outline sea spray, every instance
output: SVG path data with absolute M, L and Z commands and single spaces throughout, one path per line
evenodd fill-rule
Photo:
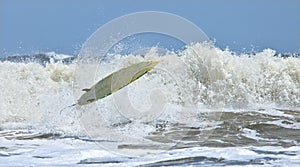
M 281 57 L 275 56 L 275 50 L 268 49 L 254 54 L 236 54 L 227 50 L 222 50 L 211 45 L 197 43 L 188 46 L 180 52 L 168 52 L 164 55 L 158 54 L 152 50 L 145 55 L 119 55 L 109 62 L 105 62 L 98 67 L 99 74 L 93 74 L 95 82 L 108 74 L 131 63 L 153 58 L 158 59 L 162 62 L 159 70 L 144 76 L 152 82 L 138 82 L 132 86 L 137 86 L 140 90 L 131 87 L 132 91 L 137 90 L 138 94 L 131 94 L 131 99 L 140 100 L 149 96 L 146 91 L 141 91 L 143 87 L 148 88 L 159 87 L 164 82 L 164 92 L 170 105 L 181 107 L 187 105 L 199 107 L 198 109 L 190 112 L 198 112 L 202 109 L 227 108 L 244 109 L 248 108 L 252 109 L 268 107 L 300 108 L 300 59 L 296 57 Z M 79 98 L 72 92 L 83 89 L 76 86 L 76 62 L 63 63 L 59 61 L 50 61 L 45 64 L 34 62 L 22 62 L 0 61 L 0 89 L 1 93 L 0 100 L 0 118 L 1 128 L 30 128 L 56 131 L 62 131 L 63 133 L 78 134 L 82 132 L 78 119 L 81 108 L 75 108 L 59 113 L 62 108 L 74 103 Z M 112 120 L 111 124 L 126 121 L 116 115 L 112 116 L 114 112 L 119 113 L 114 108 L 115 102 L 108 98 L 98 104 L 102 107 L 101 112 Z M 184 62 L 184 75 L 174 76 L 180 73 L 182 65 L 177 66 L 174 59 Z M 139 102 L 131 102 L 145 107 Z M 176 120 L 170 116 L 166 118 Z

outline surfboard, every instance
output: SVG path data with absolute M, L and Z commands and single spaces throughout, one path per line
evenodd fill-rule
M 80 105 L 84 105 L 89 104 L 98 100 L 106 97 L 115 92 L 119 90 L 138 79 L 151 70 L 160 62 L 158 61 L 144 61 L 142 62 L 136 63 L 121 69 L 103 78 L 90 88 L 84 89 L 82 90 L 86 92 L 78 99 L 77 104 Z

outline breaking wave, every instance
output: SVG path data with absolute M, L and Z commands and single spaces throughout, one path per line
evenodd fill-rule
M 96 74 L 99 79 L 107 74 L 136 61 L 141 61 L 147 59 L 159 59 L 161 62 L 158 70 L 153 69 L 153 72 L 145 76 L 151 79 L 163 80 L 166 86 L 166 90 L 176 90 L 172 93 L 166 94 L 174 105 L 192 105 L 202 108 L 211 109 L 218 108 L 243 109 L 248 108 L 255 109 L 271 107 L 288 108 L 300 108 L 300 58 L 293 56 L 284 56 L 276 55 L 275 50 L 267 49 L 261 52 L 250 54 L 237 54 L 228 50 L 222 50 L 209 44 L 203 44 L 197 43 L 188 46 L 180 52 L 167 52 L 162 55 L 154 48 L 144 55 L 125 55 L 114 56 L 114 61 L 108 62 L 100 66 L 100 74 Z M 73 108 L 68 111 L 60 113 L 61 109 L 73 103 L 77 100 L 78 96 L 74 93 L 74 89 L 83 89 L 76 86 L 77 57 L 52 53 L 21 57 L 19 56 L 11 56 L 0 61 L 0 89 L 1 93 L 0 100 L 0 129 L 29 128 L 40 129 L 46 131 L 50 131 L 77 134 L 81 133 L 80 126 L 77 120 L 76 112 Z M 144 86 L 160 87 L 159 82 L 143 82 Z M 134 96 L 137 100 L 141 97 L 148 95 L 142 93 Z M 163 70 L 167 71 L 170 76 L 169 78 L 164 78 Z M 178 67 L 175 60 L 180 61 L 183 63 Z M 181 74 L 176 77 L 176 83 L 175 84 L 173 74 Z M 106 110 L 110 110 L 109 103 L 105 105 Z M 184 69 L 181 68 L 184 63 Z

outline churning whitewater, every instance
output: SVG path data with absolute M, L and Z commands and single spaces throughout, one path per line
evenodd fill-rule
M 32 161 L 46 165 L 43 159 L 48 158 L 56 159 L 57 164 L 67 164 L 71 163 L 84 164 L 129 165 L 179 165 L 182 160 L 188 164 L 196 165 L 202 161 L 204 165 L 214 164 L 221 165 L 254 165 L 267 163 L 281 165 L 296 165 L 300 158 L 299 147 L 300 137 L 295 134 L 300 134 L 300 58 L 296 56 L 281 56 L 271 49 L 266 49 L 261 52 L 250 54 L 237 54 L 228 50 L 222 50 L 209 44 L 196 43 L 188 46 L 180 52 L 169 51 L 162 54 L 154 48 L 144 55 L 115 55 L 105 62 L 95 62 L 90 65 L 98 69 L 96 74 L 85 74 L 88 79 L 78 81 L 78 70 L 77 57 L 54 54 L 46 54 L 42 57 L 20 59 L 20 57 L 3 59 L 0 63 L 0 116 L 0 161 L 5 161 L 14 166 L 19 157 L 30 157 L 34 159 L 23 162 L 29 165 Z M 60 113 L 60 110 L 77 101 L 85 87 L 81 87 L 81 83 L 89 87 L 105 76 L 124 67 L 145 60 L 160 60 L 159 65 L 146 75 L 113 96 L 101 100 L 93 107 L 81 107 L 69 108 Z M 92 149 L 92 144 L 96 142 L 104 142 L 104 148 L 115 150 L 124 149 L 123 155 L 129 151 L 146 149 L 151 150 L 172 150 L 148 157 L 130 159 L 115 155 L 103 150 Z M 75 158 L 57 159 L 58 156 L 69 156 L 66 152 L 73 143 L 75 148 L 68 153 Z M 55 143 L 61 147 L 61 154 L 57 146 L 48 152 L 41 151 L 51 147 L 46 143 Z M 37 142 L 37 147 L 35 152 L 30 148 L 30 140 Z M 87 145 L 83 151 L 77 150 L 75 146 Z M 11 140 L 19 141 L 24 147 L 14 145 Z M 219 147 L 220 157 L 213 153 Z M 186 148 L 191 150 L 185 154 Z M 244 159 L 236 157 L 244 155 Z M 103 157 L 99 157 L 100 151 Z M 139 146 L 140 141 L 144 142 Z M 174 154 L 174 158 L 169 157 Z

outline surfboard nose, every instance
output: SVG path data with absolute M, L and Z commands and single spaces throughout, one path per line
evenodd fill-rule
M 156 60 L 152 60 L 154 61 L 145 61 L 150 64 L 147 66 L 150 68 L 149 71 L 155 67 L 160 61 Z

